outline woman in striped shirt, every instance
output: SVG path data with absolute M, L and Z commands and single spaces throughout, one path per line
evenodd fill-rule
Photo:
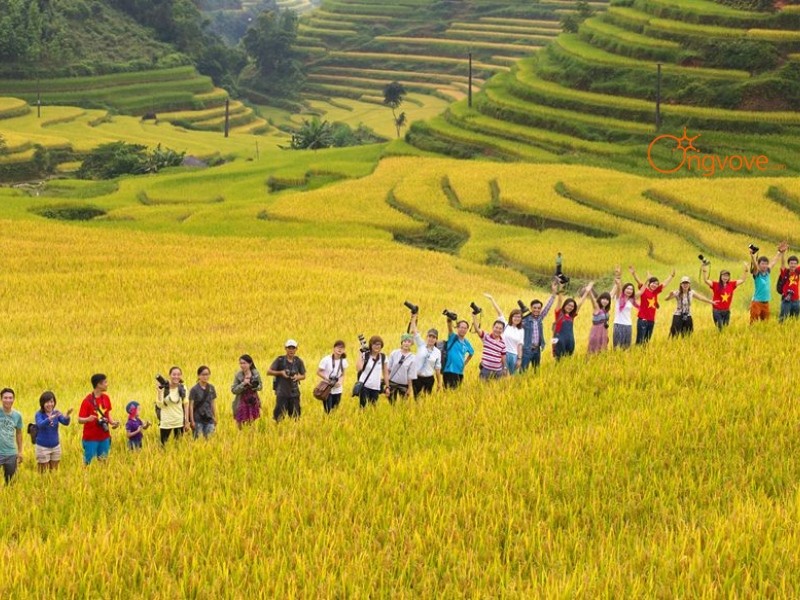
M 473 328 L 477 332 L 483 343 L 483 351 L 480 366 L 480 378 L 485 380 L 501 378 L 508 374 L 508 370 L 506 362 L 506 346 L 503 335 L 506 325 L 504 321 L 500 319 L 494 321 L 491 333 L 487 333 L 481 329 L 477 314 L 473 314 Z

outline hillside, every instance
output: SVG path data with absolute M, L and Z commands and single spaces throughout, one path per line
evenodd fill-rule
M 520 148 L 531 147 L 552 151 L 569 161 L 612 164 L 625 169 L 642 162 L 643 150 L 656 135 L 655 118 L 657 93 L 661 102 L 661 125 L 658 133 L 680 136 L 684 127 L 692 134 L 703 134 L 697 148 L 719 156 L 762 155 L 796 173 L 800 167 L 800 53 L 800 6 L 783 6 L 774 12 L 748 12 L 702 0 L 622 0 L 582 22 L 576 33 L 561 33 L 546 49 L 515 64 L 509 72 L 499 74 L 486 85 L 470 107 L 463 100 L 452 105 L 442 117 L 412 126 L 408 139 L 421 148 L 462 156 L 489 155 L 509 160 L 526 159 Z M 667 144 L 656 146 L 653 154 L 665 169 L 675 164 L 670 157 L 674 147 Z M 657 63 L 662 65 L 659 83 Z
M 4 79 L 89 75 L 126 71 L 134 71 L 190 64 L 190 59 L 176 50 L 175 46 L 157 40 L 153 30 L 143 26 L 127 14 L 114 7 L 112 2 L 97 0 L 60 0 L 56 3 L 47 3 L 36 21 L 24 18 L 16 19 L 15 7 L 21 5 L 13 0 L 0 0 L 0 7 L 7 12 L 0 17 L 0 27 L 5 39 L 0 45 L 0 95 L 7 95 Z

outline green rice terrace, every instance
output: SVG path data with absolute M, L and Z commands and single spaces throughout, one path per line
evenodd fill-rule
M 407 114 L 406 144 L 394 144 L 391 153 L 430 152 L 465 158 L 480 157 L 509 161 L 560 162 L 606 166 L 647 175 L 659 175 L 651 166 L 673 166 L 678 137 L 699 138 L 693 148 L 704 154 L 753 162 L 759 154 L 769 157 L 771 175 L 800 171 L 800 4 L 778 4 L 751 11 L 707 0 L 618 0 L 578 4 L 571 0 L 395 0 L 280 0 L 277 5 L 301 14 L 297 47 L 307 74 L 296 110 L 253 104 L 231 95 L 190 64 L 169 65 L 169 49 L 154 44 L 148 70 L 126 63 L 126 71 L 74 76 L 0 78 L 0 132 L 7 146 L 0 163 L 20 165 L 34 160 L 36 145 L 80 153 L 114 138 L 116 130 L 149 145 L 160 143 L 207 158 L 223 155 L 210 138 L 185 136 L 186 130 L 217 135 L 224 129 L 226 101 L 232 135 L 270 136 L 263 145 L 288 144 L 290 131 L 312 116 L 366 127 L 388 140 L 396 136 L 390 114 L 383 104 L 383 87 L 399 80 L 408 92 L 403 109 Z M 660 129 L 656 128 L 656 94 L 660 94 Z M 45 110 L 43 119 L 34 118 L 38 98 Z M 239 11 L 259 3 L 231 2 Z M 658 134 L 668 136 L 663 142 L 650 144 Z M 469 77 L 469 55 L 472 61 L 472 88 Z M 257 143 L 241 142 L 251 150 Z
M 660 133 L 680 136 L 685 126 L 691 134 L 703 134 L 697 145 L 701 151 L 718 155 L 766 154 L 775 163 L 795 171 L 800 164 L 800 5 L 787 5 L 765 12 L 744 11 L 704 0 L 623 0 L 584 20 L 575 33 L 562 33 L 542 50 L 518 61 L 509 70 L 490 79 L 475 98 L 471 108 L 463 99 L 450 106 L 441 117 L 412 125 L 408 140 L 421 148 L 464 157 L 486 155 L 509 160 L 530 160 L 536 148 L 556 155 L 558 160 L 611 163 L 621 168 L 639 163 L 645 149 L 655 136 L 656 103 L 660 63 Z M 652 149 L 658 160 L 668 161 L 674 147 L 657 146 Z

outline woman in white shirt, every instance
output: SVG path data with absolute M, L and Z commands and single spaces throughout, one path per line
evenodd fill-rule
M 614 349 L 626 349 L 631 347 L 632 341 L 632 309 L 639 306 L 636 301 L 634 284 L 629 282 L 623 285 L 621 282 L 621 270 L 618 265 L 615 270 L 614 286 L 611 291 L 612 302 L 615 306 L 615 314 L 613 332 L 613 345 Z
M 523 315 L 520 309 L 512 309 L 507 321 L 501 309 L 493 297 L 489 293 L 483 294 L 490 300 L 498 315 L 498 319 L 505 324 L 505 328 L 503 332 L 503 339 L 505 343 L 507 371 L 509 375 L 513 375 L 521 366 L 524 337 L 524 330 L 522 324 Z
M 381 336 L 372 336 L 369 341 L 367 351 L 361 353 L 357 361 L 358 379 L 362 384 L 359 394 L 359 401 L 361 408 L 366 407 L 367 403 L 375 405 L 382 391 L 388 396 L 389 392 L 389 376 L 386 357 L 382 352 L 384 344 Z
M 419 398 L 421 394 L 432 393 L 435 382 L 437 391 L 441 390 L 442 385 L 441 372 L 441 351 L 436 346 L 438 339 L 438 332 L 435 328 L 428 330 L 426 340 L 419 335 L 417 324 L 417 315 L 413 314 L 411 324 L 411 329 L 417 349 L 416 354 L 416 377 L 412 384 L 415 398 Z
M 327 399 L 323 401 L 323 405 L 325 413 L 329 413 L 340 404 L 343 389 L 344 373 L 348 366 L 345 351 L 345 342 L 341 340 L 334 341 L 332 354 L 324 357 L 320 362 L 318 366 L 317 375 L 323 380 L 333 384 Z

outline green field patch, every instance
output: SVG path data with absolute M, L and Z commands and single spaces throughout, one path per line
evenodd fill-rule
M 653 72 L 653 64 L 646 61 L 617 55 L 597 48 L 581 40 L 575 34 L 561 34 L 553 43 L 551 47 L 581 61 L 587 65 L 598 64 L 623 67 L 650 72 Z M 699 67 L 693 68 L 667 64 L 662 67 L 664 74 L 671 74 L 700 79 L 740 81 L 750 78 L 749 72 L 736 70 L 703 68 Z
M 681 47 L 678 43 L 654 38 L 624 29 L 603 21 L 599 18 L 589 18 L 582 23 L 579 30 L 580 37 L 585 40 L 612 53 L 627 56 L 660 61 L 676 61 L 678 57 Z
M 496 23 L 482 22 L 469 22 L 457 21 L 450 24 L 451 29 L 455 29 L 469 31 L 480 31 L 504 33 L 553 34 L 558 34 L 561 30 L 560 23 L 555 20 L 552 21 L 532 20 L 526 22 L 525 25 L 505 25 Z
M 148 192 L 144 190 L 140 190 L 137 194 L 137 200 L 143 205 L 148 206 L 171 205 L 200 204 L 216 204 L 224 202 L 225 198 L 221 195 L 212 197 L 200 198 L 193 196 L 186 195 L 181 197 L 174 197 L 154 196 L 152 192 Z
M 543 126 L 539 128 L 525 125 L 505 119 L 498 119 L 467 108 L 463 101 L 450 106 L 444 117 L 458 119 L 453 122 L 467 129 L 508 139 L 530 143 L 551 152 L 586 152 L 597 155 L 614 155 L 631 153 L 631 148 L 624 145 L 607 142 L 590 141 L 551 130 L 558 127 L 546 110 L 539 117 Z M 561 113 L 561 119 L 568 119 L 565 113 Z M 553 129 L 545 129 L 544 126 L 551 126 Z M 520 114 L 532 114 L 528 111 Z
M 0 97 L 0 119 L 5 119 L 24 115 L 30 112 L 31 108 L 25 100 L 18 98 L 4 97 Z
M 760 24 L 767 25 L 775 21 L 774 14 L 767 12 L 750 12 L 733 8 L 710 0 L 635 0 L 634 5 L 637 9 L 655 16 L 693 23 L 740 27 L 756 27 Z
M 537 77 L 528 61 L 522 61 L 515 72 L 514 93 L 523 93 L 526 98 L 544 104 L 562 106 L 569 109 L 630 119 L 636 121 L 651 120 L 654 113 L 654 104 L 645 100 L 572 89 Z M 674 104 L 662 104 L 661 110 L 664 123 L 671 123 L 677 126 L 687 125 L 698 128 L 716 128 L 734 131 L 777 131 L 786 126 L 795 127 L 800 125 L 800 113 L 788 111 L 755 111 L 733 110 Z
M 479 39 L 501 43 L 517 43 L 524 44 L 528 42 L 542 42 L 546 42 L 554 38 L 559 32 L 555 31 L 536 33 L 518 33 L 488 32 L 451 28 L 444 33 L 446 38 L 465 39 L 472 41 Z
M 7 79 L 3 80 L 3 87 L 4 93 L 9 95 L 24 94 L 35 94 L 39 89 L 44 98 L 48 93 L 88 90 L 98 90 L 104 88 L 117 88 L 164 82 L 173 82 L 194 79 L 200 77 L 193 66 L 182 66 L 174 68 L 91 76 L 36 79 L 15 80 Z
M 539 46 L 549 41 L 550 37 L 544 36 L 535 44 L 530 42 L 523 44 L 491 43 L 493 42 L 465 40 L 417 37 L 391 36 L 376 36 L 374 41 L 384 43 L 388 49 L 393 45 L 401 45 L 409 47 L 420 47 L 424 50 L 434 48 L 441 50 L 450 48 L 451 54 L 463 54 L 465 48 L 512 52 L 529 53 L 532 48 Z
M 408 133 L 408 138 L 417 146 L 423 149 L 438 151 L 444 143 L 453 155 L 465 158 L 472 157 L 478 157 L 497 158 L 503 160 L 532 160 L 544 162 L 551 162 L 557 160 L 556 154 L 519 142 L 501 139 L 493 136 L 465 130 L 449 123 L 442 117 L 437 117 L 424 123 L 418 122 L 413 124 Z
M 119 189 L 119 184 L 115 181 L 92 181 L 68 179 L 54 179 L 46 182 L 41 192 L 43 196 L 53 197 L 74 198 L 78 198 L 83 199 L 109 195 L 115 192 Z
M 386 198 L 387 204 L 416 221 L 424 224 L 424 229 L 417 232 L 393 232 L 393 239 L 398 242 L 413 247 L 456 255 L 469 238 L 468 232 L 449 226 L 442 222 L 433 221 L 428 217 L 424 217 L 409 206 L 404 204 L 397 199 L 393 191 L 389 191 Z
M 777 203 L 796 214 L 800 216 L 800 195 L 791 193 L 790 191 L 783 186 L 771 185 L 768 189 L 766 195 L 767 197 Z
M 89 221 L 98 217 L 106 214 L 106 211 L 95 206 L 91 205 L 69 204 L 53 204 L 55 205 L 36 206 L 28 209 L 32 213 L 48 219 L 66 221 Z

